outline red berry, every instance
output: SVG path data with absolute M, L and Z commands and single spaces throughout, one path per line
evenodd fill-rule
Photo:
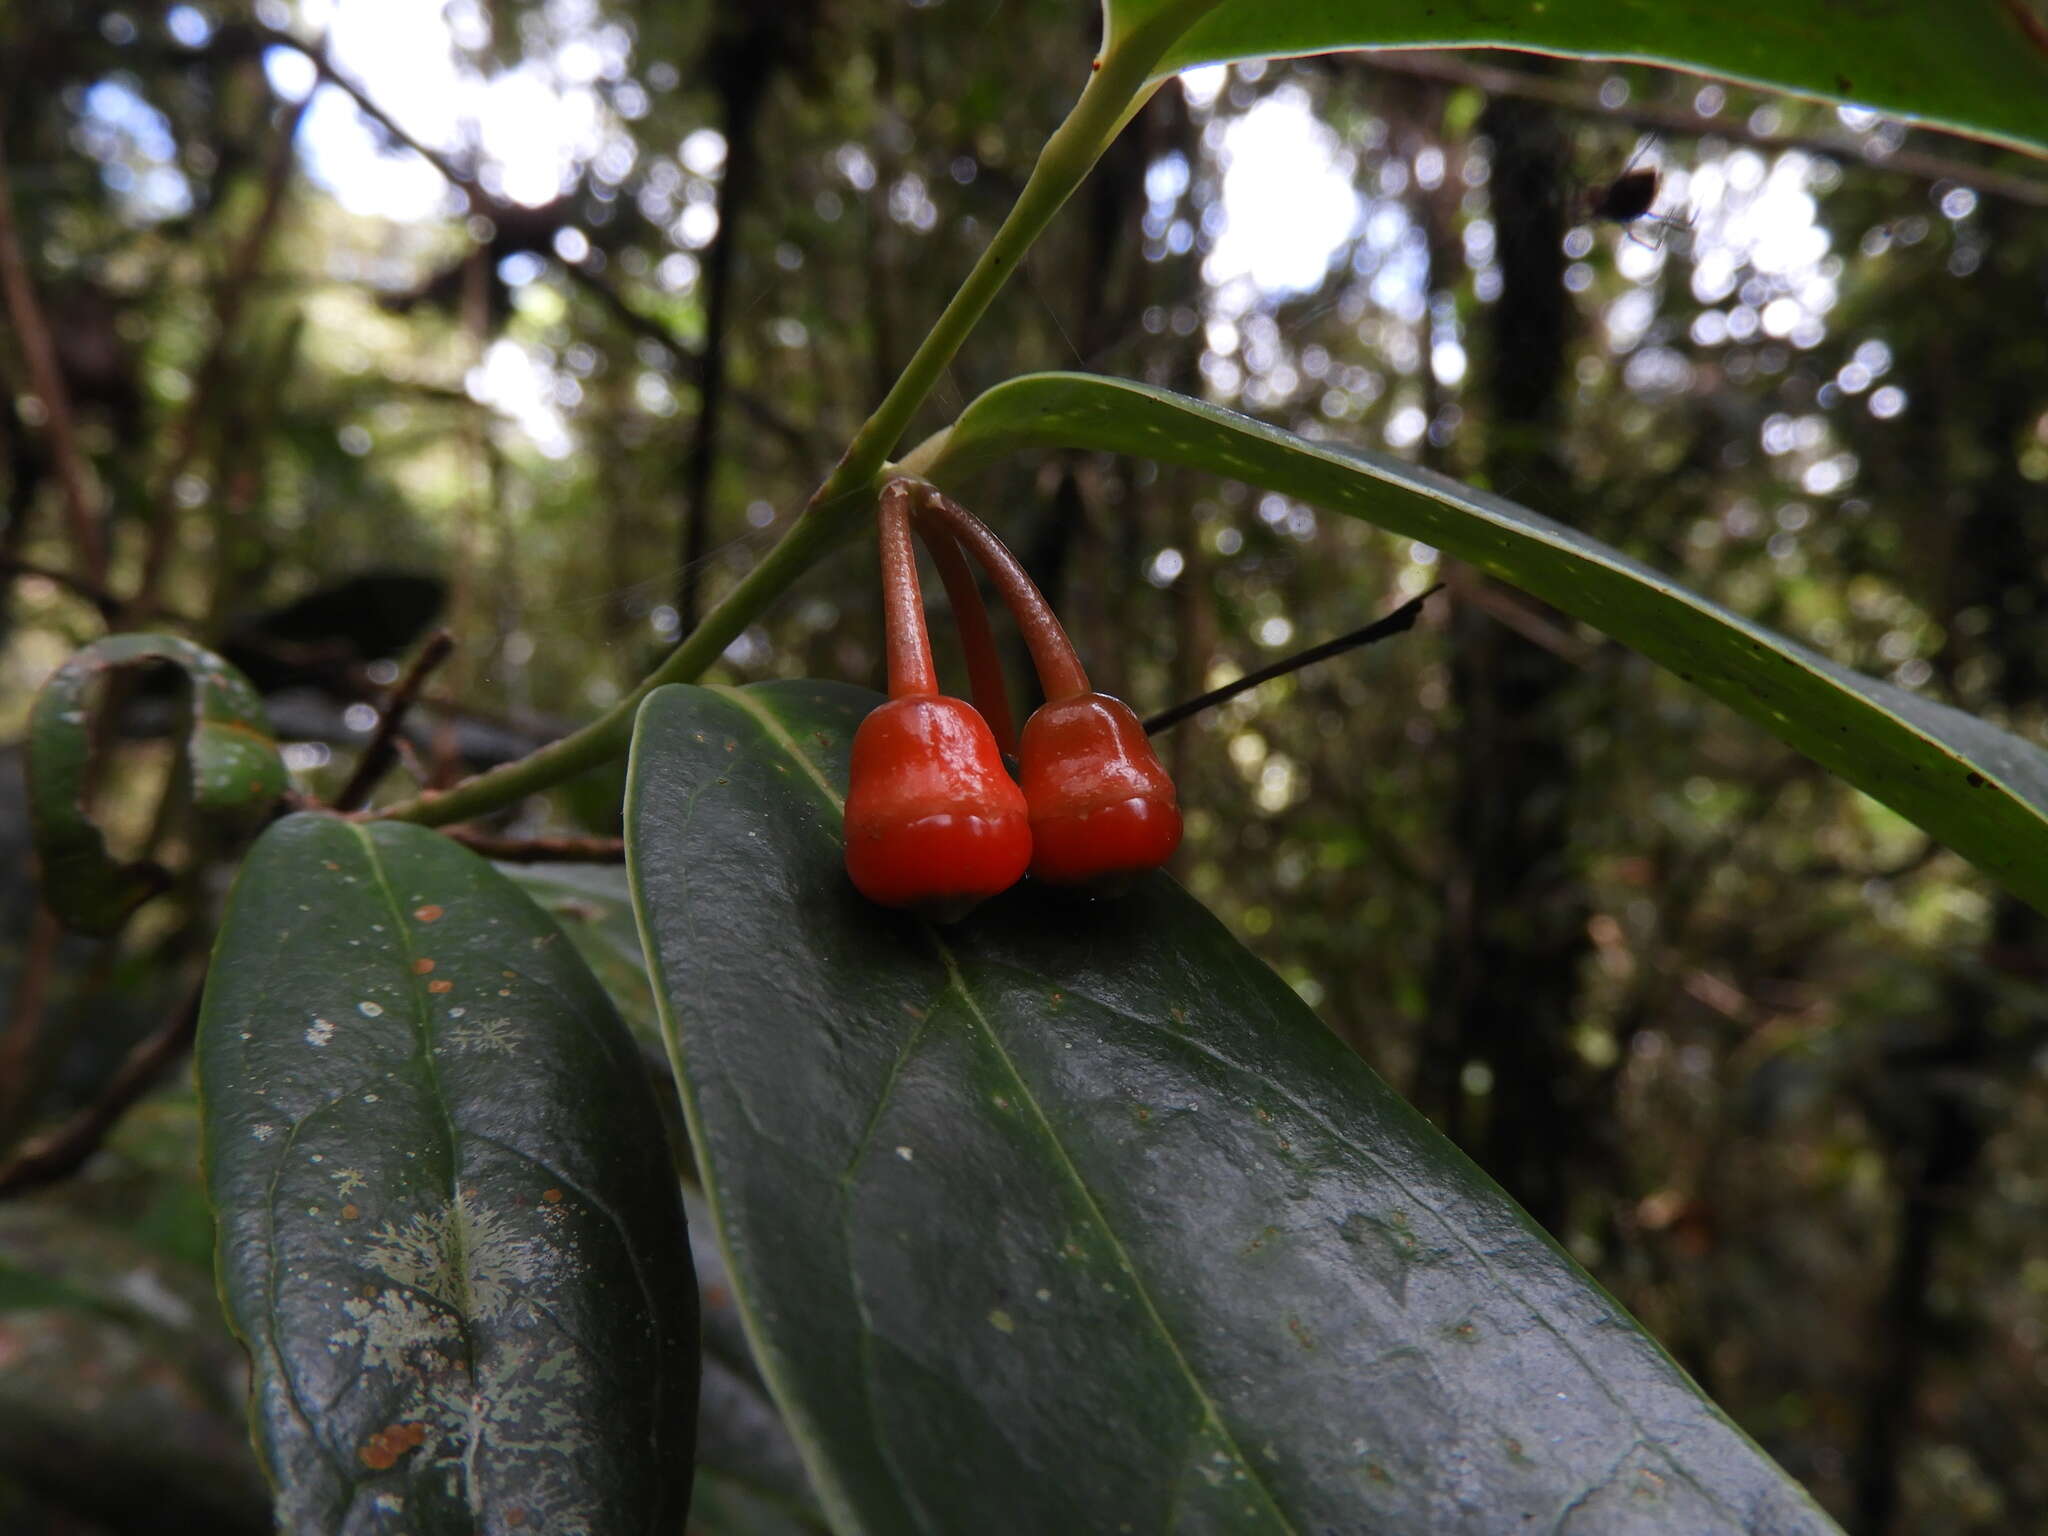
M 1031 873 L 1038 879 L 1057 884 L 1088 884 L 1115 888 L 1138 874 L 1163 864 L 1181 842 L 1182 826 L 1175 787 L 1132 710 L 1118 699 L 1092 692 L 1046 703 L 1026 722 L 1019 751 L 1023 793 L 1029 805 L 1032 842 Z
M 1030 863 L 1032 842 L 1024 795 L 1005 770 L 989 726 L 966 701 L 928 693 L 893 699 L 875 708 L 859 726 L 852 746 L 849 790 L 845 807 L 845 866 L 855 886 L 869 899 L 886 906 L 911 909 L 936 921 L 955 921 L 984 900 L 1014 885 Z

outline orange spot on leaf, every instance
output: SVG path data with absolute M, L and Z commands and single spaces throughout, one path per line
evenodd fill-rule
M 419 1446 L 425 1438 L 426 1425 L 419 1422 L 406 1422 L 390 1426 L 371 1435 L 359 1452 L 360 1461 L 373 1470 L 388 1470 L 405 1453 Z
M 563 1191 L 558 1188 L 551 1188 L 543 1192 L 542 1199 L 551 1204 L 560 1203 L 564 1197 Z
M 444 908 L 434 904 L 426 904 L 414 910 L 413 915 L 416 920 L 424 924 L 430 924 L 440 919 L 444 914 Z
M 420 957 L 413 962 L 412 969 L 415 974 L 424 975 L 432 972 L 436 967 L 436 963 L 432 958 Z
M 454 983 L 446 979 L 440 979 L 428 983 L 428 992 L 435 994 L 445 994 L 453 989 Z

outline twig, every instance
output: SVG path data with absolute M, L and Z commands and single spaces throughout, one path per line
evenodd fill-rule
M 1716 137 L 1768 150 L 1797 149 L 1929 182 L 1949 180 L 1984 193 L 2033 207 L 2048 207 L 2048 182 L 1922 151 L 1902 149 L 1876 159 L 1870 156 L 1863 142 L 1845 136 L 1759 133 L 1742 116 L 1703 116 L 1687 109 L 1652 103 L 1630 103 L 1610 109 L 1593 92 L 1562 79 L 1549 78 L 1427 51 L 1392 50 L 1368 55 L 1372 68 L 1424 79 L 1477 88 L 1492 96 L 1515 97 L 1548 105 L 1579 116 L 1609 119 L 1653 132 L 1687 138 Z
M 0 289 L 46 414 L 46 424 L 78 558 L 89 582 L 104 587 L 107 571 L 106 549 L 87 483 L 85 468 L 75 434 L 69 400 L 49 329 L 39 306 L 15 222 L 11 182 L 6 172 L 6 146 L 0 139 Z
M 155 1032 L 132 1048 L 98 1097 L 50 1132 L 26 1143 L 0 1167 L 0 1199 L 59 1181 L 82 1167 L 99 1148 L 126 1110 L 147 1092 L 190 1045 L 195 1035 L 203 994 L 203 983 L 194 986 L 184 1004 Z
M 9 555 L 0 555 L 0 573 L 41 579 L 65 588 L 94 605 L 110 623 L 123 609 L 122 601 L 109 590 L 86 578 L 51 567 Z
M 463 826 L 446 829 L 445 835 L 487 858 L 513 863 L 622 863 L 625 858 L 625 844 L 621 838 L 572 835 L 529 838 L 514 838 L 494 835 Z
M 507 207 L 446 155 L 431 148 L 405 129 L 358 84 L 338 69 L 319 45 L 308 43 L 284 31 L 259 24 L 255 28 L 268 42 L 297 51 L 312 64 L 321 79 L 341 90 L 363 112 L 406 148 L 420 156 L 468 199 L 472 211 L 493 217 Z M 702 376 L 703 362 L 665 323 L 640 311 L 600 273 L 584 263 L 564 260 L 560 263 L 570 278 L 600 300 L 627 329 L 663 348 L 693 383 Z M 795 455 L 806 462 L 823 457 L 818 445 L 807 431 L 754 392 L 729 386 L 730 397 L 759 425 L 779 436 Z
M 331 803 L 335 811 L 350 812 L 360 808 L 398 758 L 396 738 L 427 677 L 454 651 L 454 638 L 445 628 L 431 635 L 407 671 L 394 687 L 381 712 L 376 731 L 348 780 Z
M 1147 734 L 1159 734 L 1195 714 L 1225 702 L 1264 683 L 1351 650 L 1412 629 L 1427 599 L 1443 588 L 1441 582 L 1371 624 L 1293 654 L 1230 683 L 1155 714 L 1143 721 Z
M 283 29 L 257 21 L 254 30 L 269 43 L 297 52 L 308 60 L 322 80 L 338 88 L 397 141 L 429 163 L 444 178 L 484 206 L 495 202 L 476 182 L 474 178 L 458 169 L 446 156 L 426 145 L 393 119 L 359 84 L 339 69 L 328 56 L 324 44 L 308 42 Z M 475 211 L 485 212 L 487 207 L 479 205 Z
M 216 291 L 214 335 L 185 406 L 171 432 L 172 448 L 151 499 L 152 523 L 133 607 L 139 616 L 153 609 L 155 592 L 176 541 L 176 488 L 198 451 L 201 427 L 226 374 L 229 348 L 254 271 L 275 230 L 295 163 L 295 135 L 311 104 L 311 94 L 287 111 L 265 173 L 262 204 L 225 267 Z

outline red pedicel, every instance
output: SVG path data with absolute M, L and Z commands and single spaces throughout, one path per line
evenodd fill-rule
M 1026 723 L 1019 752 L 1023 792 L 1030 811 L 1032 876 L 1049 883 L 1119 889 L 1137 875 L 1164 863 L 1178 847 L 1183 831 L 1176 790 L 1133 711 L 1118 699 L 1091 692 L 1043 704 Z
M 865 717 L 853 740 L 844 817 L 845 867 L 857 890 L 878 904 L 913 910 L 935 921 L 956 921 L 980 902 L 1014 885 L 1029 865 L 1032 845 L 1024 795 L 1009 775 L 989 726 L 969 703 L 938 694 L 911 540 L 909 496 L 900 482 L 885 489 L 880 505 L 881 562 L 890 699 Z
M 1047 702 L 1026 722 L 1018 753 L 1023 792 L 1029 808 L 1032 845 L 1031 874 L 1046 883 L 1085 886 L 1105 895 L 1127 886 L 1134 877 L 1167 861 L 1181 841 L 1182 825 L 1175 788 L 1133 711 L 1120 701 L 1094 691 L 1058 619 L 1016 559 L 988 527 L 928 484 L 900 479 L 890 486 L 917 500 L 919 513 L 977 556 L 1009 606 L 1031 652 Z

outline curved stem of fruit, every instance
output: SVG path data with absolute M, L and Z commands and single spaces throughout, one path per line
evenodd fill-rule
M 901 477 L 890 484 L 912 488 L 923 513 L 942 526 L 978 557 L 1010 609 L 1032 656 L 1047 701 L 1064 699 L 1091 692 L 1089 681 L 1069 639 L 1051 607 L 1011 552 L 983 522 L 927 483 Z
M 889 694 L 892 699 L 934 695 L 939 691 L 926 627 L 910 524 L 911 500 L 906 482 L 892 481 L 881 494 L 879 514 L 880 554 Z
M 971 568 L 951 530 L 936 519 L 920 515 L 917 526 L 937 566 L 958 626 L 975 706 L 987 722 L 1003 755 L 1015 757 L 1018 747 L 1015 718 L 1000 657 L 986 606 Z

